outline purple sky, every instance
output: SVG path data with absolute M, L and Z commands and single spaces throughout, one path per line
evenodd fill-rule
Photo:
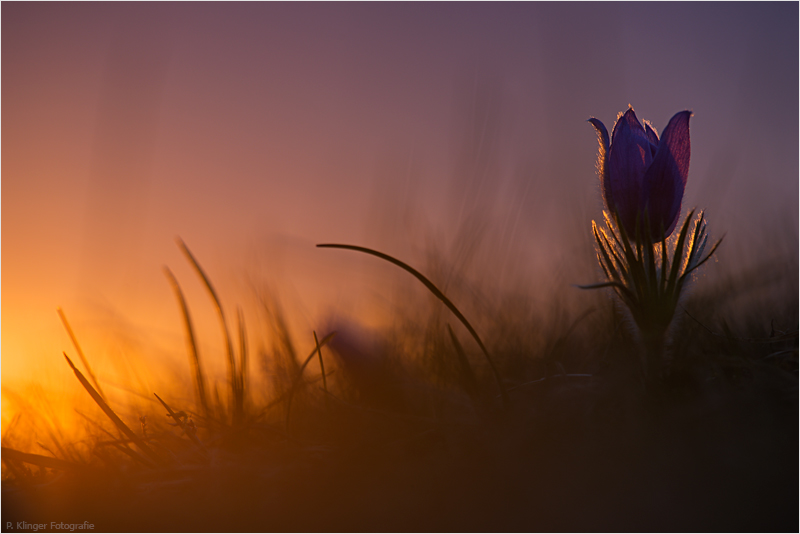
M 209 302 L 173 241 L 181 235 L 216 283 L 231 317 L 246 293 L 248 276 L 275 287 L 297 307 L 295 319 L 315 329 L 325 307 L 353 306 L 354 294 L 392 296 L 380 288 L 380 278 L 391 270 L 344 252 L 315 250 L 314 243 L 339 242 L 374 247 L 423 267 L 431 245 L 448 261 L 461 261 L 458 235 L 484 225 L 485 264 L 508 288 L 532 280 L 556 280 L 559 287 L 592 281 L 590 223 L 602 209 L 595 169 L 596 137 L 586 119 L 594 115 L 610 126 L 629 103 L 661 132 L 674 112 L 691 108 L 692 159 L 683 212 L 694 206 L 707 209 L 712 237 L 727 234 L 719 262 L 746 262 L 770 237 L 797 250 L 798 200 L 798 3 L 561 3 L 544 4 L 84 3 L 2 3 L 2 382 L 35 376 L 58 379 L 68 372 L 59 354 L 72 349 L 54 310 L 62 305 L 99 369 L 112 369 L 109 354 L 158 339 L 185 359 L 179 310 L 161 268 L 169 264 L 183 285 L 193 309 L 206 310 Z M 100 332 L 122 336 L 129 328 L 140 333 L 127 345 L 101 339 Z

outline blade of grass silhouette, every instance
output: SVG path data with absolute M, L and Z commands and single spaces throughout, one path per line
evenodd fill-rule
M 77 339 L 70 326 L 62 309 L 59 307 L 57 311 L 74 346 L 94 386 L 101 397 L 105 399 L 105 396 L 85 356 L 78 343 Z
M 240 410 L 241 406 L 240 400 L 242 396 L 238 388 L 236 378 L 236 365 L 231 341 L 227 324 L 221 303 L 213 286 L 197 260 L 195 258 L 181 238 L 176 239 L 178 245 L 203 281 L 213 300 L 221 321 L 227 351 L 229 371 L 229 377 L 234 403 L 233 423 L 236 424 L 241 421 L 243 415 Z
M 506 391 L 498 371 L 488 351 L 477 333 L 469 322 L 457 308 L 431 281 L 415 269 L 403 262 L 386 254 L 367 248 L 358 246 L 339 244 L 317 244 L 317 248 L 335 248 L 356 251 L 375 256 L 391 263 L 405 270 L 417 278 L 430 291 L 440 300 L 442 301 L 467 329 L 480 347 L 492 371 L 501 395 L 502 400 L 504 407 L 508 407 L 509 403 L 509 399 Z
M 104 428 L 97 422 L 93 420 L 79 410 L 75 409 L 74 411 L 81 416 L 88 422 L 110 437 L 114 441 L 106 443 L 114 446 L 123 453 L 129 456 L 138 462 L 149 468 L 155 468 L 155 465 L 128 446 L 127 440 L 120 440 Z
M 63 471 L 69 471 L 83 473 L 95 471 L 91 466 L 78 464 L 73 462 L 41 455 L 19 451 L 15 449 L 6 447 L 1 447 L 0 452 L 4 461 L 9 460 L 18 462 L 22 462 L 47 468 Z
M 177 415 L 166 402 L 161 399 L 155 392 L 154 395 L 168 412 L 169 416 L 178 424 L 186 436 L 194 442 L 206 456 L 208 451 L 196 435 L 196 434 L 188 429 L 186 424 L 183 422 L 182 418 Z
M 315 342 L 317 353 L 319 357 L 319 361 L 322 377 L 323 385 L 323 389 L 326 395 L 328 391 L 327 388 L 327 383 L 324 366 L 323 360 L 321 352 L 321 347 L 319 342 L 315 331 L 313 331 L 313 334 Z
M 51 455 L 52 457 L 57 458 L 57 455 L 49 448 L 40 442 L 37 441 L 37 445 L 41 448 L 43 449 Z
M 314 357 L 315 355 L 320 354 L 321 347 L 328 343 L 336 334 L 336 331 L 330 333 L 322 339 L 322 341 L 317 343 L 314 349 L 309 356 L 308 356 L 300 367 L 299 371 L 288 393 L 287 401 L 286 418 L 285 426 L 287 433 L 289 430 L 289 426 L 291 407 L 293 396 L 302 378 L 302 373 L 306 367 Z
M 121 420 L 83 375 L 74 365 L 65 352 L 63 354 L 66 360 L 81 384 L 106 415 L 110 418 L 117 428 L 151 459 L 158 464 L 163 464 L 164 462 L 158 455 Z
M 199 401 L 205 416 L 209 417 L 209 409 L 205 389 L 205 383 L 204 376 L 199 358 L 193 326 L 186 301 L 182 291 L 176 279 L 169 268 L 165 266 L 164 269 L 165 274 L 172 287 L 180 306 L 187 334 L 188 345 L 190 356 L 190 362 L 194 372 L 195 384 Z
M 237 309 L 237 315 L 239 334 L 240 348 L 239 357 L 239 373 L 237 378 L 240 395 L 239 401 L 240 405 L 238 408 L 243 415 L 244 410 L 247 376 L 247 336 L 245 324 L 244 314 L 240 306 Z

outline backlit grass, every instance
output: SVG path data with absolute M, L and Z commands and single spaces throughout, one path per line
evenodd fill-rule
M 93 523 L 99 531 L 362 531 L 797 530 L 798 491 L 797 319 L 796 259 L 787 259 L 784 268 L 768 266 L 773 298 L 726 305 L 736 292 L 746 293 L 760 272 L 741 271 L 701 280 L 681 303 L 668 347 L 669 368 L 655 388 L 640 389 L 638 357 L 629 321 L 609 294 L 585 294 L 584 305 L 574 311 L 555 300 L 544 307 L 520 291 L 503 294 L 441 289 L 423 269 L 369 248 L 336 245 L 380 257 L 415 276 L 431 293 L 429 306 L 399 304 L 397 322 L 381 331 L 365 331 L 359 324 L 324 324 L 302 341 L 292 337 L 280 308 L 268 298 L 260 299 L 272 333 L 267 348 L 248 348 L 243 311 L 237 312 L 237 341 L 231 335 L 220 297 L 186 244 L 178 244 L 210 295 L 224 338 L 223 354 L 199 354 L 191 313 L 177 279 L 166 270 L 186 332 L 190 380 L 167 391 L 136 392 L 128 406 L 105 397 L 64 311 L 58 311 L 74 345 L 63 356 L 96 411 L 79 416 L 87 422 L 84 439 L 69 439 L 55 418 L 40 424 L 35 444 L 17 419 L 3 433 L 3 523 Z M 225 359 L 228 379 L 219 381 L 205 371 L 211 358 Z M 25 418 L 40 417 L 33 406 Z

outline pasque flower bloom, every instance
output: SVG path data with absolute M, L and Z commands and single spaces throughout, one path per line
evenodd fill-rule
M 618 214 L 620 223 L 629 236 L 635 237 L 637 221 L 643 227 L 648 222 L 650 236 L 657 241 L 673 232 L 679 216 L 688 173 L 690 154 L 689 121 L 692 113 L 688 111 L 679 112 L 671 118 L 660 139 L 649 123 L 640 123 L 631 107 L 616 121 L 610 141 L 607 130 L 601 121 L 595 118 L 588 119 L 596 129 L 600 146 L 598 166 L 605 203 L 609 210 Z

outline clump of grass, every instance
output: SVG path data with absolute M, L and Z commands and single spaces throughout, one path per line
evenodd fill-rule
M 230 384 L 233 401 L 232 414 L 232 424 L 237 425 L 242 423 L 244 415 L 245 392 L 244 387 L 246 373 L 246 344 L 243 336 L 244 326 L 240 316 L 239 330 L 241 338 L 238 370 L 225 315 L 220 301 L 214 288 L 209 279 L 187 246 L 182 240 L 178 238 L 178 245 L 202 280 L 212 299 L 220 319 L 226 349 Z M 186 325 L 190 324 L 186 306 L 182 303 L 182 310 L 185 316 Z M 202 375 L 197 375 L 197 380 L 201 379 Z M 196 360 L 196 347 L 193 353 Z M 198 389 L 201 387 L 198 382 Z
M 497 302 L 486 337 L 467 327 L 476 342 L 462 344 L 444 319 L 432 326 L 418 313 L 378 334 L 384 342 L 366 356 L 404 362 L 407 373 L 387 364 L 382 387 L 399 389 L 398 402 L 379 403 L 352 393 L 352 378 L 336 352 L 334 332 L 310 331 L 305 342 L 292 339 L 278 303 L 261 299 L 271 332 L 273 366 L 279 360 L 283 375 L 273 374 L 273 387 L 263 402 L 252 390 L 258 382 L 248 375 L 249 352 L 243 312 L 237 310 L 238 345 L 227 334 L 222 356 L 228 364 L 227 383 L 216 384 L 205 371 L 189 309 L 176 278 L 167 274 L 185 325 L 194 403 L 178 391 L 148 392 L 150 406 L 131 416 L 111 404 L 67 356 L 67 362 L 81 385 L 108 419 L 97 421 L 85 416 L 94 436 L 77 452 L 54 429 L 45 449 L 34 452 L 12 446 L 8 429 L 3 438 L 3 517 L 19 518 L 24 503 L 32 518 L 50 516 L 96 521 L 98 530 L 349 531 L 372 530 L 642 530 L 657 528 L 651 517 L 674 518 L 664 525 L 675 531 L 706 524 L 710 530 L 788 525 L 797 518 L 784 512 L 796 504 L 796 476 L 785 467 L 796 455 L 797 435 L 784 423 L 796 420 L 797 343 L 796 317 L 780 313 L 772 329 L 763 316 L 745 313 L 726 328 L 714 308 L 718 293 L 700 290 L 681 303 L 690 315 L 677 322 L 674 351 L 687 368 L 684 380 L 671 385 L 669 402 L 654 412 L 632 392 L 630 337 L 610 301 L 598 297 L 596 306 L 573 313 L 556 304 L 542 310 L 520 298 Z M 449 369 L 427 366 L 418 353 L 434 350 L 453 364 Z M 226 332 L 221 302 L 205 275 L 200 275 Z M 482 409 L 488 396 L 496 404 L 503 390 L 509 399 L 506 411 Z M 437 285 L 432 293 L 457 317 L 465 317 Z M 420 280 L 429 280 L 403 262 L 391 259 Z M 227 405 L 219 396 L 220 387 L 231 392 Z M 764 491 L 775 503 L 763 504 Z

